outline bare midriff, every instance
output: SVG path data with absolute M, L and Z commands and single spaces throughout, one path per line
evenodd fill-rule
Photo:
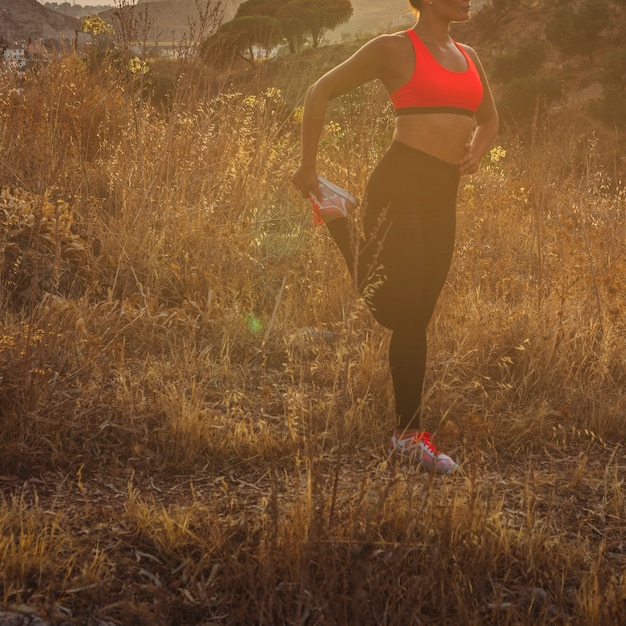
M 466 151 L 465 145 L 470 141 L 475 125 L 473 118 L 453 113 L 437 113 L 405 115 L 397 117 L 393 140 L 404 144 L 429 154 L 445 162 L 452 164 L 458 164 Z

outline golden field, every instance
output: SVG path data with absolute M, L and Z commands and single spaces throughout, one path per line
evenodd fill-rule
M 462 463 L 460 474 L 439 478 L 387 458 L 386 444 L 392 425 L 392 399 L 386 364 L 387 332 L 376 325 L 357 296 L 324 229 L 313 227 L 308 205 L 289 184 L 299 156 L 299 109 L 304 91 L 328 58 L 320 50 L 296 66 L 281 62 L 259 71 L 246 83 L 207 74 L 191 58 L 185 59 L 168 109 L 158 109 L 144 96 L 142 67 L 103 63 L 96 70 L 71 54 L 23 78 L 0 77 L 0 294 L 2 331 L 0 337 L 0 595 L 2 610 L 33 611 L 53 624 L 195 625 L 210 624 L 533 624 L 616 625 L 626 623 L 625 369 L 626 197 L 622 182 L 624 140 L 609 129 L 592 130 L 581 111 L 572 108 L 539 120 L 522 133 L 504 132 L 479 172 L 461 181 L 456 258 L 431 328 L 425 403 L 426 422 L 441 447 Z M 320 172 L 361 195 L 369 173 L 389 141 L 393 120 L 381 91 L 372 86 L 336 102 L 323 139 Z

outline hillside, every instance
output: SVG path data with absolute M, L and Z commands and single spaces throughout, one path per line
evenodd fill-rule
M 34 0 L 0 0 L 0 8 L 6 8 L 7 12 L 0 21 L 0 35 L 9 40 L 15 39 L 65 37 L 73 35 L 76 28 L 77 18 L 67 14 L 84 15 L 94 10 L 88 6 L 60 7 L 61 2 L 56 10 Z M 409 26 L 413 20 L 408 0 L 390 0 L 385 3 L 375 2 L 371 0 L 352 0 L 354 12 L 351 20 L 334 31 L 327 33 L 326 40 L 332 44 L 348 37 L 365 37 L 371 34 L 391 31 Z M 139 0 L 136 4 L 138 10 L 142 15 L 147 11 L 149 26 L 148 39 L 166 39 L 181 40 L 189 31 L 189 24 L 198 21 L 198 9 L 196 0 Z M 241 0 L 224 0 L 224 20 L 231 20 Z M 106 21 L 113 22 L 115 7 L 98 12 Z M 475 0 L 473 6 L 477 9 L 488 0 Z M 205 6 L 205 2 L 200 2 L 200 6 Z M 97 10 L 103 7 L 92 7 Z
M 413 21 L 413 17 L 408 0 L 390 0 L 384 3 L 367 0 L 352 0 L 353 15 L 349 22 L 326 34 L 326 40 L 332 44 L 348 37 L 364 37 L 382 32 L 388 32 L 409 26 Z M 147 8 L 149 19 L 152 23 L 149 38 L 161 39 L 165 38 L 180 39 L 189 29 L 189 20 L 197 20 L 198 13 L 196 0 L 141 0 L 137 2 L 137 9 L 143 12 Z M 242 0 L 224 0 L 224 20 L 231 20 Z M 111 20 L 113 9 L 100 13 L 104 19 Z M 477 8 L 484 4 L 487 0 L 475 0 L 473 5 Z M 204 7 L 204 1 L 199 4 Z
M 0 0 L 0 37 L 9 42 L 17 40 L 59 38 L 71 38 L 79 28 L 79 22 L 76 18 L 62 15 L 45 7 L 36 0 Z
M 197 2 L 197 0 L 155 0 L 135 4 L 139 22 L 143 24 L 146 15 L 148 27 L 145 40 L 172 41 L 182 41 L 190 34 L 190 23 L 194 29 L 200 20 L 198 9 L 200 6 L 204 11 L 207 6 L 206 2 Z M 229 20 L 233 18 L 241 0 L 223 0 L 224 12 L 224 20 Z M 106 21 L 115 24 L 114 14 L 117 9 L 113 8 L 98 14 Z
M 408 0 L 392 0 L 383 4 L 366 0 L 352 0 L 354 14 L 349 22 L 326 34 L 326 41 L 334 43 L 345 37 L 365 36 L 369 33 L 385 32 L 406 26 L 413 21 Z M 147 11 L 148 19 L 151 24 L 148 39 L 181 39 L 189 30 L 189 22 L 198 20 L 197 0 L 143 0 L 136 3 L 138 12 Z M 229 20 L 233 18 L 241 0 L 224 0 L 224 19 Z M 113 21 L 114 8 L 100 13 L 104 20 Z M 205 2 L 201 2 L 200 6 L 205 6 Z
M 45 7 L 62 14 L 67 15 L 80 19 L 86 16 L 99 13 L 107 10 L 111 7 L 111 3 L 102 2 L 102 4 L 86 4 L 83 6 L 80 2 L 70 5 L 69 2 L 63 2 L 43 0 L 38 1 L 45 6 Z M 81 2 L 85 2 L 85 0 L 81 0 Z

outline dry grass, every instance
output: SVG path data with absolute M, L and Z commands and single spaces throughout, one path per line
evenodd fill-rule
M 70 56 L 17 84 L 0 77 L 0 231 L 2 332 L 0 338 L 0 472 L 5 496 L 0 502 L 0 592 L 4 608 L 29 607 L 55 623 L 94 624 L 617 624 L 626 621 L 624 454 L 626 200 L 615 174 L 623 155 L 592 135 L 578 136 L 573 118 L 554 120 L 532 133 L 533 140 L 504 139 L 506 158 L 494 152 L 479 173 L 461 183 L 457 256 L 431 330 L 430 367 L 425 398 L 428 427 L 464 467 L 454 479 L 433 478 L 412 468 L 390 463 L 382 450 L 393 419 L 386 359 L 387 338 L 356 297 L 323 229 L 314 230 L 307 208 L 288 183 L 299 153 L 294 76 L 279 65 L 270 85 L 260 78 L 242 92 L 198 90 L 185 77 L 200 73 L 189 59 L 170 111 L 160 114 L 145 100 L 137 77 L 112 64 L 95 73 Z M 392 117 L 380 113 L 381 93 L 365 89 L 337 103 L 325 140 L 321 171 L 359 193 L 389 137 Z

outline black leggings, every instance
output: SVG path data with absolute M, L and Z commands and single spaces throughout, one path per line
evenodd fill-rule
M 421 401 L 427 352 L 426 330 L 448 273 L 454 248 L 456 199 L 459 179 L 459 168 L 399 142 L 394 142 L 373 171 L 366 189 L 363 218 L 363 239 L 355 241 L 346 218 L 329 222 L 328 229 L 341 251 L 360 291 L 377 321 L 392 331 L 389 353 L 389 360 L 394 390 L 399 429 L 419 429 Z

